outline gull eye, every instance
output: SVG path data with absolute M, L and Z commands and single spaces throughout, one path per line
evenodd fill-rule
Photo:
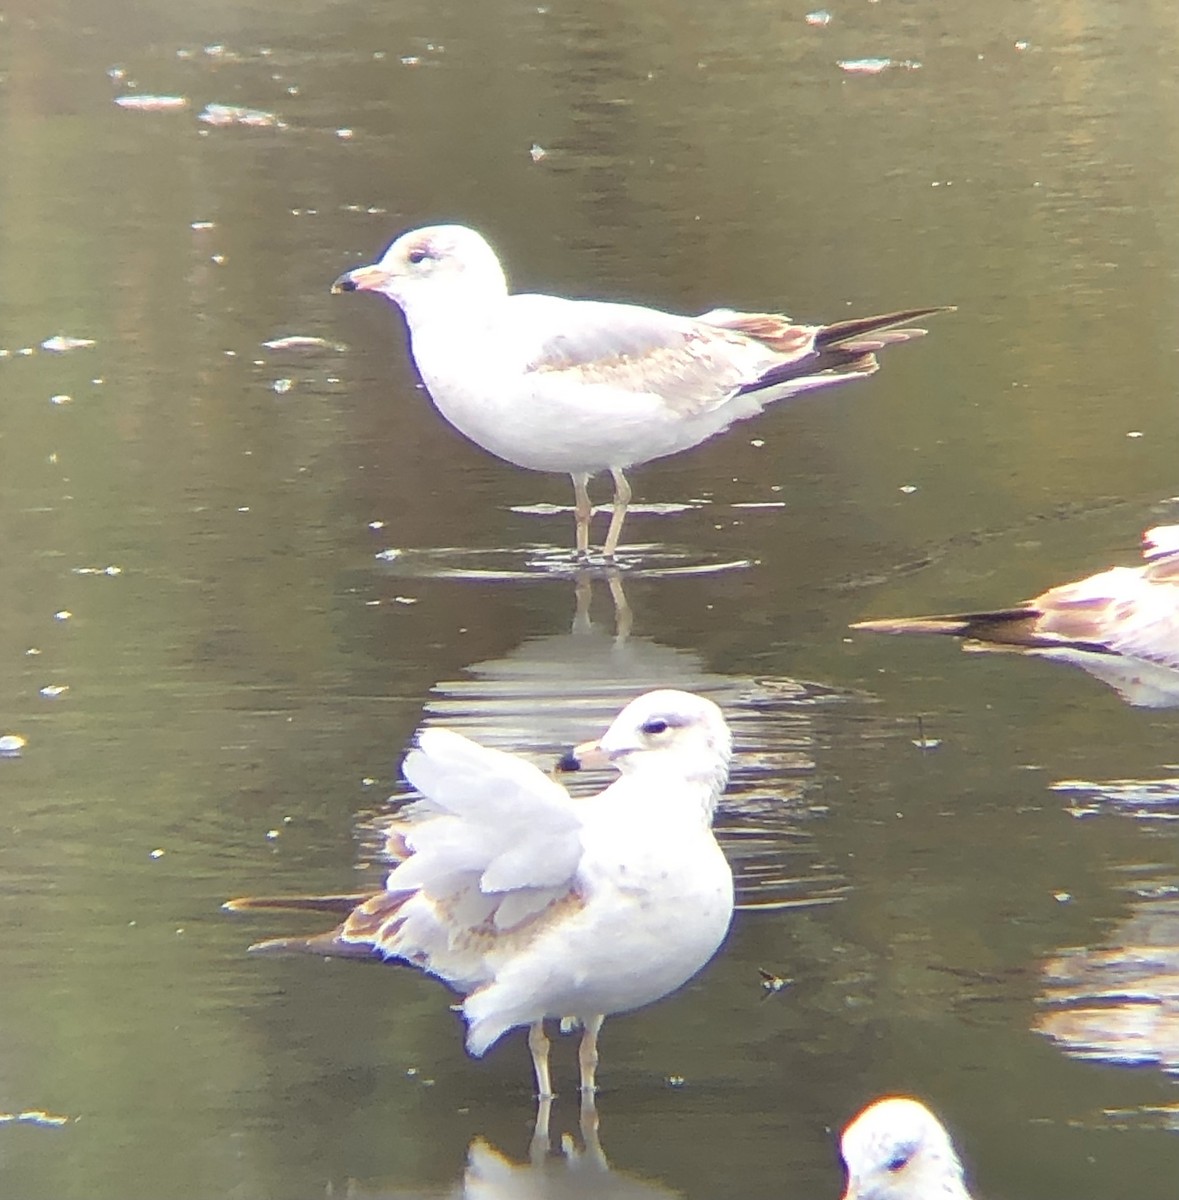
M 407 258 L 408 262 L 413 265 L 418 265 L 432 256 L 426 250 L 418 248 L 413 250 L 408 253 Z
M 654 718 L 646 722 L 641 726 L 641 730 L 644 734 L 651 735 L 657 735 L 661 734 L 667 730 L 669 726 L 667 721 L 659 718 Z
M 904 1146 L 897 1149 L 889 1158 L 885 1164 L 886 1170 L 893 1173 L 900 1171 L 911 1161 L 915 1149 L 911 1146 Z

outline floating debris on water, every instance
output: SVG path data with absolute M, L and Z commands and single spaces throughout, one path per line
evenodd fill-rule
M 269 340 L 262 343 L 263 348 L 274 351 L 283 351 L 319 349 L 342 350 L 343 346 L 321 337 L 302 335 L 290 335 Z
M 18 1113 L 0 1112 L 0 1124 L 15 1123 L 24 1123 L 37 1125 L 45 1127 L 59 1127 L 67 1124 L 73 1119 L 67 1116 L 52 1114 L 42 1110 L 26 1110 Z
M 71 573 L 77 575 L 104 575 L 110 577 L 117 577 L 123 573 L 123 568 L 116 565 L 109 565 L 105 567 L 79 567 L 71 568 Z
M 45 685 L 39 689 L 39 694 L 46 698 L 54 699 L 59 697 L 69 690 L 69 685 Z
M 873 75 L 879 74 L 890 67 L 905 70 L 920 70 L 922 65 L 919 61 L 911 60 L 894 60 L 890 58 L 870 58 L 838 60 L 837 64 L 845 73 Z
M 786 989 L 794 981 L 758 967 L 758 972 L 761 977 L 761 986 L 767 994 L 776 994 Z
M 0 757 L 9 758 L 15 758 L 20 756 L 24 748 L 28 743 L 27 738 L 19 734 L 0 735 Z
M 72 397 L 66 394 L 56 394 L 50 397 L 50 403 L 56 406 L 60 406 L 67 405 L 72 402 Z
M 215 127 L 239 126 L 255 128 L 288 128 L 275 113 L 247 107 L 214 103 L 208 103 L 198 116 L 199 121 Z
M 544 160 L 548 156 L 548 152 L 543 147 L 534 142 L 529 149 L 530 158 L 533 163 L 538 163 Z
M 918 715 L 917 722 L 917 738 L 911 740 L 912 744 L 917 748 L 923 752 L 937 748 L 942 745 L 942 739 L 938 738 L 931 738 L 926 736 L 922 717 Z
M 291 391 L 294 386 L 294 380 L 287 378 L 281 378 L 274 381 L 271 386 L 273 391 L 277 394 L 282 395 Z
M 115 103 L 122 108 L 134 111 L 155 112 L 175 112 L 184 110 L 190 105 L 187 97 L 176 95 L 126 94 L 115 97 Z
M 807 24 L 812 26 L 821 27 L 828 25 L 832 20 L 832 14 L 825 10 L 816 10 L 806 14 L 804 18 Z
M 79 338 L 66 335 L 56 335 L 47 339 L 40 344 L 41 349 L 51 353 L 62 353 L 78 349 L 93 347 L 96 343 L 93 339 Z

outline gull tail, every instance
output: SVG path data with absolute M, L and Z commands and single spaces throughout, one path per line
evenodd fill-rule
M 372 892 L 365 893 L 326 895 L 301 895 L 270 897 L 242 897 L 228 900 L 221 906 L 225 911 L 240 912 L 256 910 L 295 910 L 336 913 L 345 916 L 370 897 Z
M 869 375 L 879 369 L 875 352 L 887 346 L 918 339 L 927 332 L 924 328 L 909 326 L 910 322 L 943 312 L 955 311 L 952 305 L 902 310 L 870 317 L 852 319 L 821 327 L 814 332 L 813 348 L 810 353 L 772 367 L 756 380 L 738 390 L 743 394 L 758 393 L 788 385 L 785 395 L 829 385 L 851 377 Z
M 955 306 L 936 306 L 895 311 L 891 313 L 836 322 L 821 328 L 815 336 L 815 346 L 818 351 L 839 347 L 847 351 L 870 352 L 889 344 L 911 340 L 925 335 L 927 331 L 922 328 L 901 328 L 913 322 L 945 312 L 957 311 Z
M 341 935 L 346 925 L 341 925 L 335 929 L 306 937 L 287 937 L 268 939 L 250 945 L 247 952 L 253 954 L 277 954 L 302 953 L 322 956 L 356 958 L 381 958 L 380 954 L 372 945 L 344 939 Z M 325 912 L 347 917 L 370 897 L 370 893 L 355 894 L 282 896 L 278 897 L 242 897 L 229 900 L 221 906 L 225 911 L 244 912 L 258 910 L 276 910 Z
M 1042 613 L 1037 608 L 1024 606 L 995 611 L 862 621 L 850 625 L 854 630 L 894 634 L 941 634 L 967 639 L 973 649 L 1008 649 L 1013 651 L 1043 649 L 1072 649 L 1108 654 L 1108 648 L 1089 641 L 1064 639 L 1058 634 L 1047 634 L 1036 628 Z

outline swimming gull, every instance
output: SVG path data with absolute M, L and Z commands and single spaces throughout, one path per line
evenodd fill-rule
M 933 633 L 964 637 L 967 650 L 1013 652 L 1076 664 L 1116 689 L 1128 703 L 1146 707 L 1168 707 L 1179 703 L 1179 524 L 1148 529 L 1143 536 L 1143 566 L 1114 567 L 1080 580 L 1055 587 L 1024 603 L 1007 609 L 922 617 L 868 620 L 850 626 L 854 629 L 888 633 Z
M 425 796 L 390 833 L 390 851 L 400 860 L 375 896 L 247 898 L 227 902 L 231 910 L 283 907 L 346 911 L 344 922 L 326 934 L 260 942 L 251 950 L 397 959 L 435 975 L 462 995 L 469 1053 L 479 1058 L 510 1029 L 527 1026 L 538 1095 L 552 1096 L 545 1019 L 573 1020 L 583 1028 L 579 1052 L 581 1088 L 587 1094 L 594 1092 L 598 1035 L 605 1016 L 650 1004 L 680 987 L 710 960 L 726 935 L 733 907 L 733 875 L 710 826 L 727 778 L 732 739 L 720 709 L 707 699 L 675 690 L 657 690 L 629 702 L 599 741 L 582 745 L 566 755 L 565 767 L 613 765 L 621 776 L 595 798 L 573 800 L 566 789 L 527 761 L 442 729 L 426 729 L 402 766 L 406 779 Z
M 847 1126 L 841 1137 L 841 1152 L 848 1176 L 843 1200 L 971 1200 L 963 1179 L 963 1168 L 948 1134 L 936 1117 L 920 1101 L 904 1097 L 887 1097 L 874 1101 Z
M 920 308 L 821 326 L 796 325 L 785 316 L 718 309 L 693 318 L 627 304 L 509 293 L 505 273 L 493 249 L 480 234 L 464 226 L 446 225 L 411 230 L 396 239 L 377 263 L 346 272 L 333 283 L 332 292 L 369 291 L 383 295 L 404 310 L 416 366 L 438 410 L 457 429 L 482 448 L 514 465 L 538 471 L 568 473 L 574 484 L 577 554 L 588 557 L 591 510 L 587 481 L 598 472 L 610 471 L 614 484 L 613 512 L 602 551 L 607 559 L 615 556 L 631 494 L 625 469 L 693 447 L 784 397 L 875 372 L 874 351 L 889 343 L 910 340 L 926 331 L 904 326 L 943 309 Z

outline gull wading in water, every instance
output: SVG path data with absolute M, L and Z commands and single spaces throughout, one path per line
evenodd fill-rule
M 936 1117 L 918 1100 L 902 1097 L 887 1097 L 870 1103 L 843 1131 L 840 1146 L 848 1178 L 842 1200 L 972 1200 L 964 1182 L 964 1170 L 948 1134 Z
M 565 769 L 612 764 L 621 776 L 596 797 L 574 800 L 563 787 L 518 756 L 482 746 L 450 730 L 426 729 L 403 764 L 404 776 L 424 797 L 390 833 L 390 850 L 399 860 L 382 891 L 372 896 L 249 898 L 227 902 L 230 910 L 284 907 L 348 912 L 342 924 L 324 935 L 263 941 L 250 949 L 400 960 L 436 976 L 462 995 L 469 1053 L 480 1057 L 508 1030 L 527 1026 L 538 1095 L 552 1096 L 545 1019 L 573 1019 L 583 1028 L 579 1057 L 582 1093 L 594 1092 L 598 1033 L 606 1016 L 650 1004 L 680 987 L 710 960 L 726 935 L 733 908 L 733 874 L 711 830 L 713 813 L 727 780 L 732 739 L 719 707 L 707 699 L 671 689 L 643 694 L 625 707 L 599 741 L 577 747 L 561 762 Z
M 624 471 L 633 466 L 689 449 L 785 397 L 875 372 L 877 348 L 924 334 L 904 325 L 944 310 L 926 307 L 821 326 L 796 325 L 783 315 L 714 310 L 694 319 L 628 304 L 509 293 L 505 273 L 493 249 L 479 233 L 460 225 L 417 228 L 397 238 L 377 263 L 341 274 L 332 291 L 375 291 L 401 307 L 408 325 L 414 362 L 439 412 L 466 437 L 499 458 L 531 470 L 570 474 L 574 484 L 577 553 L 588 557 L 591 510 L 587 481 L 598 472 L 610 471 L 615 487 L 612 516 L 602 551 L 609 560 L 617 549 L 631 493 Z
M 976 651 L 1006 651 L 1066 662 L 1080 667 L 1117 690 L 1129 704 L 1146 707 L 1170 707 L 1179 704 L 1179 524 L 1148 529 L 1143 536 L 1143 566 L 1114 567 L 1078 581 L 1059 585 L 1020 605 L 999 610 L 921 617 L 868 620 L 851 625 L 852 629 L 889 633 L 934 633 L 966 638 L 964 649 Z

